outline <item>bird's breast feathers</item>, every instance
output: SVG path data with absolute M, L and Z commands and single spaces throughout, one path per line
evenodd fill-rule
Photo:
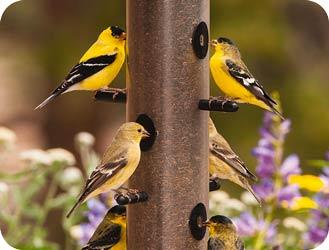
M 225 63 L 225 59 L 223 58 L 218 57 L 214 55 L 211 59 L 210 64 L 211 71 L 214 79 L 217 85 L 225 95 L 230 96 L 228 97 L 236 98 L 236 101 L 240 101 L 238 100 L 244 97 L 245 98 L 249 98 L 250 95 L 251 97 L 251 93 L 234 78 L 229 74 L 227 67 Z

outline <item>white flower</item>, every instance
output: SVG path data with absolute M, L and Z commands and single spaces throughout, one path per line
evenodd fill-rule
M 61 187 L 66 190 L 69 190 L 78 186 L 79 191 L 80 189 L 80 185 L 83 180 L 83 177 L 81 172 L 78 168 L 74 167 L 68 167 L 63 170 L 63 172 L 59 178 L 61 178 L 58 180 Z M 75 194 L 75 190 L 71 190 L 74 192 Z
M 21 160 L 26 162 L 30 164 L 36 164 L 47 165 L 51 165 L 52 161 L 52 160 L 48 153 L 42 150 L 38 149 L 30 149 L 32 150 L 28 150 L 21 152 L 20 157 Z
M 305 223 L 298 219 L 294 217 L 286 217 L 283 221 L 283 223 L 284 227 L 294 229 L 298 231 L 305 232 L 307 228 Z
M 9 187 L 6 183 L 2 182 L 0 182 L 0 202 L 1 204 L 7 200 L 9 191 Z
M 74 225 L 76 226 L 72 226 L 69 231 L 72 238 L 73 238 L 77 240 L 81 239 L 83 236 L 83 231 L 80 225 Z
M 229 198 L 229 196 L 226 192 L 222 191 L 214 191 L 216 192 L 211 192 L 209 195 L 209 207 L 210 211 L 217 211 L 221 206 L 222 208 L 222 204 L 226 202 Z
M 0 145 L 3 145 L 5 147 L 9 147 L 13 145 L 16 141 L 16 134 L 11 130 L 5 127 L 0 127 Z
M 222 191 L 215 191 L 217 192 L 212 192 L 210 193 L 210 197 L 209 199 L 214 202 L 218 203 L 222 203 L 226 201 L 228 198 L 229 200 L 229 196 L 226 192 Z
M 244 204 L 249 205 L 258 205 L 258 203 L 254 196 L 249 192 L 245 191 L 241 194 L 241 199 Z
M 91 134 L 87 132 L 81 132 L 79 133 L 75 136 L 75 140 L 78 145 L 81 145 L 90 147 L 94 145 L 95 141 L 95 137 Z
M 229 209 L 232 209 L 238 211 L 245 211 L 246 209 L 246 205 L 240 201 L 236 199 L 228 199 L 224 204 L 225 207 Z
M 70 152 L 64 149 L 60 148 L 54 148 L 46 151 L 52 162 L 59 162 L 68 165 L 72 166 L 73 165 L 76 163 L 76 160 L 73 154 Z
M 4 182 L 0 182 L 0 194 L 6 193 L 10 190 L 9 189 L 8 185 Z

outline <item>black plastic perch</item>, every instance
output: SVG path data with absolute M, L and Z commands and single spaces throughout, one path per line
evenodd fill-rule
M 237 103 L 228 99 L 226 99 L 222 97 L 212 97 L 209 99 L 201 99 L 199 102 L 199 109 L 202 110 L 212 111 L 229 112 L 234 112 L 238 111 L 239 107 Z
M 125 194 L 119 194 L 115 195 L 114 199 L 116 200 L 119 205 L 124 205 L 137 203 L 144 202 L 148 200 L 148 196 L 146 192 L 142 191 L 137 191 L 139 192 L 129 193 L 129 192 Z
M 220 189 L 221 187 L 220 180 L 217 176 L 216 178 L 210 178 L 209 181 L 209 192 L 215 191 Z
M 126 103 L 127 98 L 127 94 L 126 89 L 113 88 L 110 88 L 106 89 L 102 89 L 96 92 L 95 97 L 94 95 L 95 100 L 100 101 L 104 101 L 118 103 Z

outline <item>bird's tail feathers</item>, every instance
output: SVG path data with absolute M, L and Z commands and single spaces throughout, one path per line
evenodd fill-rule
M 35 110 L 40 109 L 46 105 L 50 102 L 55 98 L 65 92 L 68 91 L 68 86 L 68 85 L 64 83 L 66 82 L 63 83 L 52 92 L 51 95 L 35 108 Z
M 271 111 L 280 117 L 280 118 L 283 122 L 285 119 L 283 116 L 275 107 L 271 106 L 270 107 Z
M 251 181 L 256 182 L 258 181 L 258 177 L 252 173 L 247 169 L 248 175 L 248 177 Z
M 55 98 L 61 94 L 61 92 L 56 92 L 52 94 L 40 104 L 33 110 L 41 109 L 42 108 L 50 102 Z
M 281 113 L 282 112 L 280 112 L 275 108 L 273 103 L 272 103 L 267 99 L 268 100 L 263 100 L 264 105 L 262 107 L 267 110 L 279 116 L 282 121 L 285 120 L 285 119 Z
M 81 196 L 79 199 L 70 210 L 66 215 L 66 218 L 69 218 L 76 208 L 78 208 L 84 200 L 84 198 L 83 200 Z
M 258 196 L 254 191 L 250 185 L 250 184 L 246 182 L 245 185 L 245 186 L 250 193 L 252 194 L 259 204 L 261 207 L 262 205 L 262 201 L 260 197 L 258 197 Z

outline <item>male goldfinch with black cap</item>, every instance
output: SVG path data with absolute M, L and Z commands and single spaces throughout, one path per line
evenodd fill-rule
M 227 97 L 239 103 L 246 103 L 255 105 L 279 115 L 281 119 L 284 119 L 282 115 L 275 107 L 276 103 L 253 76 L 248 69 L 242 60 L 239 50 L 232 41 L 227 38 L 220 37 L 216 40 L 212 40 L 211 44 L 215 48 L 215 52 L 210 61 L 210 68 L 214 79 L 217 85 L 226 96 Z
M 87 51 L 82 57 L 77 65 L 74 66 L 60 85 L 52 92 L 50 96 L 34 109 L 38 109 L 43 107 L 55 98 L 61 94 L 76 90 L 82 90 L 95 91 L 107 86 L 112 82 L 119 72 L 125 60 L 125 47 L 126 33 L 120 28 L 116 26 L 111 26 L 103 31 L 99 36 L 97 40 Z
M 98 226 L 86 245 L 81 250 L 98 250 L 102 249 L 121 250 L 126 250 L 126 208 L 123 206 L 117 205 L 109 209 L 102 221 Z

